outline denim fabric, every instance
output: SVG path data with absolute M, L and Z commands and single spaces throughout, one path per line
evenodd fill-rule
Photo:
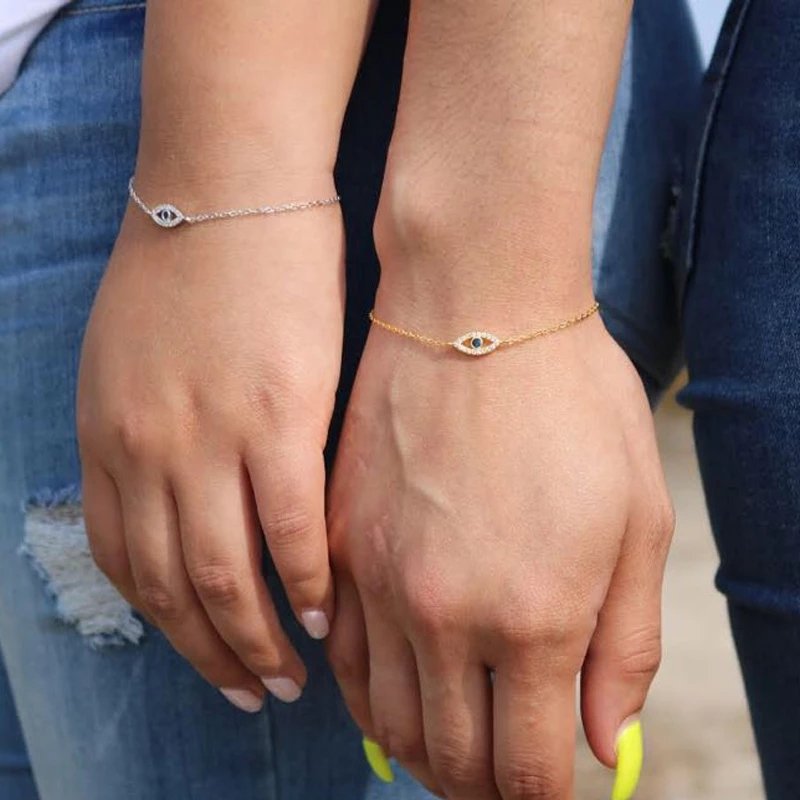
M 621 79 L 600 171 L 594 211 L 594 253 L 593 274 L 596 296 L 601 303 L 604 322 L 637 366 L 652 402 L 671 384 L 681 365 L 680 338 L 671 243 L 674 233 L 677 192 L 682 178 L 682 157 L 690 123 L 699 98 L 701 65 L 690 14 L 683 2 L 666 3 L 659 0 L 638 0 L 634 7 L 632 26 L 622 65 Z
M 800 203 L 800 124 L 797 66 L 800 61 L 800 6 L 793 0 L 733 0 L 705 82 L 705 100 L 695 133 L 683 220 L 683 324 L 690 381 L 679 399 L 694 411 L 695 436 L 710 516 L 720 556 L 716 585 L 727 595 L 730 617 L 747 690 L 769 800 L 796 800 L 800 795 L 800 447 L 800 239 L 797 232 Z
M 326 800 L 409 800 L 429 796 L 399 769 L 397 783 L 382 785 L 369 773 L 360 745 L 319 646 L 300 633 L 268 561 L 264 570 L 293 639 L 309 667 L 308 690 L 296 705 L 269 702 L 263 713 L 251 716 L 239 713 L 175 654 L 158 631 L 145 624 L 141 641 L 93 648 L 75 627 L 59 618 L 58 604 L 30 563 L 18 553 L 26 525 L 26 501 L 51 502 L 79 497 L 80 475 L 73 428 L 75 378 L 80 342 L 88 312 L 126 203 L 126 182 L 134 162 L 138 121 L 138 83 L 144 5 L 106 0 L 82 0 L 60 14 L 33 45 L 12 88 L 0 99 L 0 646 L 11 688 L 0 678 L 0 796 L 5 800 Z M 698 57 L 685 10 L 676 0 L 639 0 L 636 9 L 598 194 L 594 271 L 598 294 L 608 309 L 607 324 L 637 358 L 653 393 L 667 380 L 675 362 L 674 306 L 662 286 L 671 282 L 669 265 L 658 249 L 668 221 L 674 158 L 686 125 L 681 103 L 699 87 Z M 328 451 L 332 452 L 367 329 L 367 316 L 379 273 L 370 233 L 396 104 L 408 4 L 383 1 L 345 123 L 337 175 L 348 231 L 347 326 L 342 379 Z

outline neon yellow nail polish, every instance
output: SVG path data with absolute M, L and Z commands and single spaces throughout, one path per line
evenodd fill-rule
M 641 773 L 643 760 L 643 739 L 641 723 L 639 719 L 635 719 L 625 726 L 618 735 L 616 743 L 617 763 L 615 780 L 610 800 L 631 800 L 635 794 Z
M 362 743 L 366 759 L 375 775 L 381 780 L 385 782 L 390 783 L 394 781 L 394 775 L 390 763 L 379 744 L 364 736 Z

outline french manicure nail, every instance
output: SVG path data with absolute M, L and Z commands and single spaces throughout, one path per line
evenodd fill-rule
M 296 682 L 289 678 L 283 677 L 276 677 L 274 678 L 261 678 L 262 682 L 269 692 L 278 699 L 284 702 L 289 703 L 296 701 L 301 695 L 302 691 Z
M 301 612 L 301 618 L 302 622 L 307 632 L 311 638 L 319 640 L 324 638 L 328 635 L 330 628 L 328 618 L 324 611 L 317 609 L 312 609 Z
M 391 765 L 384 752 L 378 743 L 366 737 L 363 737 L 362 744 L 366 759 L 374 774 L 383 782 L 390 783 L 394 781 L 394 774 Z
M 234 688 L 220 688 L 220 691 L 229 702 L 241 710 L 250 713 L 254 713 L 260 711 L 263 705 L 263 700 L 257 695 L 249 690 Z
M 616 738 L 615 746 L 617 757 L 616 776 L 610 800 L 631 800 L 636 791 L 641 773 L 643 760 L 643 739 L 641 722 L 638 717 L 631 717 L 622 724 Z

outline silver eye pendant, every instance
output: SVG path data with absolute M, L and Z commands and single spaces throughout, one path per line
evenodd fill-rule
M 177 208 L 170 204 L 162 204 L 153 208 L 150 215 L 154 222 L 160 226 L 166 228 L 172 228 L 180 224 L 185 221 L 185 215 Z

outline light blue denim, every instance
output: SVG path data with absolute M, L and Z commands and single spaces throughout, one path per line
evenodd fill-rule
M 126 182 L 134 164 L 139 112 L 139 76 L 144 4 L 81 0 L 58 15 L 32 47 L 12 88 L 0 98 L 0 646 L 8 677 L 0 670 L 0 799 L 7 800 L 408 800 L 430 796 L 399 769 L 397 782 L 386 786 L 372 776 L 361 754 L 359 733 L 349 719 L 319 645 L 303 635 L 288 612 L 271 564 L 264 564 L 267 581 L 280 600 L 282 616 L 310 669 L 304 698 L 289 706 L 271 700 L 261 714 L 242 715 L 177 656 L 158 631 L 144 623 L 142 637 L 105 631 L 93 636 L 65 618 L 64 597 L 20 547 L 36 513 L 60 532 L 61 512 L 78 509 L 80 478 L 73 423 L 75 382 L 80 343 L 88 313 L 126 203 Z M 638 0 L 598 193 L 595 233 L 595 279 L 607 324 L 636 360 L 653 396 L 668 382 L 676 367 L 676 341 L 664 332 L 677 330 L 670 263 L 662 248 L 677 178 L 673 168 L 684 137 L 686 100 L 699 88 L 699 60 L 689 19 L 679 0 Z M 345 124 L 337 177 L 348 228 L 348 308 L 342 383 L 328 451 L 332 453 L 367 327 L 367 312 L 379 273 L 370 232 L 396 103 L 407 12 L 404 2 L 383 0 Z

